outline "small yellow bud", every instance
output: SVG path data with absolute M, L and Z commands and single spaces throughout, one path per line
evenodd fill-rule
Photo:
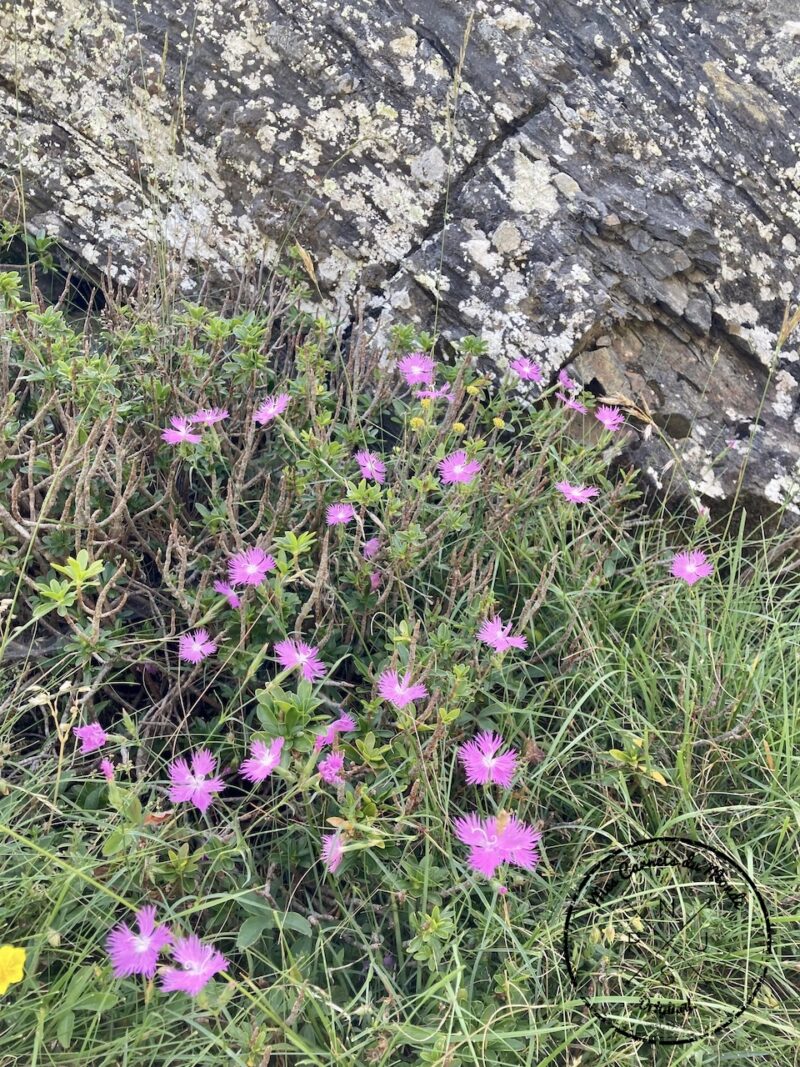
M 422 398 L 420 402 L 421 407 L 426 410 L 430 408 L 432 402 L 430 398 Z
M 460 434 L 466 431 L 466 425 L 460 422 L 455 422 L 452 427 L 454 432 Z
M 493 420 L 493 424 L 496 429 L 500 430 L 504 429 L 506 425 L 503 419 L 496 416 Z
M 468 385 L 466 389 L 467 394 L 474 397 L 480 395 L 480 390 L 477 386 L 473 385 Z
M 422 429 L 425 425 L 425 420 L 419 417 L 413 417 L 410 421 L 410 426 L 412 430 L 417 431 Z

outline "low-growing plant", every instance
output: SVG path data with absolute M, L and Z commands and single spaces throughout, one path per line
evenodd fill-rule
M 798 596 L 789 553 L 773 565 L 769 541 L 721 540 L 704 514 L 678 524 L 643 508 L 634 473 L 614 462 L 634 417 L 593 397 L 563 373 L 551 384 L 532 358 L 490 376 L 479 337 L 449 346 L 402 323 L 381 343 L 358 330 L 345 341 L 336 325 L 305 310 L 310 297 L 297 262 L 280 273 L 264 303 L 242 310 L 107 303 L 98 320 L 75 322 L 66 311 L 23 296 L 19 277 L 1 274 L 0 642 L 8 668 L 3 680 L 0 939 L 25 950 L 24 975 L 9 954 L 0 1063 L 31 1049 L 31 1062 L 111 1064 L 612 1063 L 634 1044 L 601 1027 L 577 1004 L 560 961 L 564 904 L 594 849 L 675 830 L 715 840 L 756 870 L 773 906 L 792 894 Z M 776 969 L 731 1048 L 751 1048 L 754 1028 L 778 1054 L 796 1041 L 796 1021 L 776 1007 L 790 980 Z

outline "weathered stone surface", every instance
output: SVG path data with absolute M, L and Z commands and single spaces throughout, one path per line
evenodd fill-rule
M 694 489 L 709 504 L 728 501 L 739 483 L 750 505 L 785 503 L 800 482 L 800 354 L 793 338 L 772 358 L 785 307 L 800 300 L 800 28 L 795 0 L 670 0 L 517 0 L 507 3 L 477 0 L 453 124 L 448 121 L 468 8 L 461 0 L 193 0 L 86 2 L 82 0 L 0 0 L 0 142 L 11 147 L 0 160 L 3 184 L 24 181 L 29 227 L 55 232 L 76 256 L 131 281 L 154 243 L 183 262 L 187 297 L 206 270 L 222 285 L 248 260 L 275 261 L 290 234 L 312 253 L 325 296 L 345 314 L 355 293 L 364 289 L 377 331 L 397 316 L 440 327 L 447 338 L 478 331 L 487 338 L 495 367 L 521 353 L 538 356 L 552 372 L 567 365 L 597 392 L 618 394 L 653 412 L 675 454 L 654 434 L 636 436 L 631 453 L 656 486 Z

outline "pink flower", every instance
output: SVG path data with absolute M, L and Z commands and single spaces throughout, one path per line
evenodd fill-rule
M 217 651 L 217 644 L 210 637 L 206 629 L 200 629 L 182 636 L 179 641 L 179 659 L 193 663 L 198 663 Z
M 427 384 L 432 384 L 435 370 L 435 364 L 433 359 L 421 352 L 414 352 L 399 360 L 397 365 L 398 369 L 404 377 L 408 385 Z
M 356 453 L 356 459 L 359 465 L 362 476 L 368 480 L 373 480 L 382 485 L 385 481 L 385 463 L 371 452 L 364 450 Z
M 231 608 L 238 608 L 241 604 L 241 600 L 230 584 L 220 581 L 215 581 L 212 586 L 216 592 L 226 597 Z
M 353 717 L 346 713 L 338 718 L 328 726 L 325 732 L 316 736 L 314 746 L 317 751 L 325 747 L 334 743 L 338 734 L 342 732 L 350 732 L 356 730 L 356 723 Z
M 321 857 L 326 868 L 330 873 L 335 873 L 340 864 L 344 854 L 344 849 L 341 832 L 337 832 L 323 835 L 323 840 L 321 852 Z
M 325 665 L 318 659 L 318 648 L 310 646 L 303 642 L 287 639 L 275 644 L 275 651 L 279 662 L 284 669 L 299 668 L 303 677 L 308 681 L 313 682 L 323 677 L 326 672 Z
M 462 483 L 470 483 L 481 468 L 481 464 L 475 460 L 470 462 L 465 451 L 459 450 L 448 456 L 439 463 L 440 478 L 443 484 Z
M 489 878 L 493 877 L 498 867 L 505 863 L 510 863 L 529 870 L 534 869 L 539 859 L 536 847 L 542 835 L 525 825 L 513 814 L 500 813 L 497 817 L 482 819 L 477 813 L 455 819 L 455 834 L 458 840 L 469 846 L 468 863 L 473 869 Z
M 338 525 L 343 525 L 352 520 L 355 516 L 355 510 L 352 505 L 345 503 L 331 504 L 327 509 L 326 516 L 327 525 L 331 526 Z
M 682 579 L 691 585 L 702 578 L 710 576 L 713 572 L 713 566 L 707 562 L 707 558 L 704 552 L 699 550 L 674 554 L 671 567 L 671 575 Z
M 274 397 L 270 397 L 266 398 L 254 413 L 253 418 L 255 422 L 261 425 L 265 425 L 284 412 L 288 406 L 289 400 L 289 395 L 284 392 Z
M 98 722 L 94 722 L 83 726 L 76 727 L 72 730 L 75 735 L 81 742 L 80 752 L 84 754 L 92 752 L 106 744 L 108 736 L 104 730 Z
M 373 537 L 365 542 L 362 546 L 362 553 L 365 559 L 370 559 L 380 550 L 380 541 L 377 537 Z
M 214 794 L 222 791 L 225 787 L 222 777 L 214 776 L 217 762 L 208 749 L 203 749 L 192 755 L 191 768 L 183 758 L 176 759 L 169 767 L 168 772 L 172 785 L 169 792 L 169 798 L 172 803 L 190 802 L 203 814 L 214 800 Z
M 186 938 L 175 940 L 172 953 L 174 959 L 182 969 L 171 967 L 164 969 L 162 977 L 161 988 L 164 992 L 181 991 L 195 998 L 215 975 L 228 969 L 229 963 L 221 953 L 212 946 L 204 943 L 194 934 Z
M 595 487 L 573 486 L 565 480 L 556 484 L 556 488 L 564 495 L 566 499 L 573 503 L 581 504 L 587 502 L 592 498 L 599 495 L 599 490 Z
M 478 633 L 478 639 L 489 645 L 497 652 L 502 652 L 512 647 L 524 650 L 527 646 L 527 639 L 522 635 L 509 636 L 512 626 L 511 622 L 504 627 L 500 616 L 496 615 L 493 619 L 485 621 Z
M 273 557 L 266 554 L 260 547 L 251 547 L 242 552 L 235 555 L 228 560 L 229 581 L 234 586 L 239 585 L 258 586 L 265 580 L 267 573 L 276 568 L 276 563 Z
M 492 783 L 510 789 L 516 766 L 517 756 L 515 751 L 511 750 L 501 755 L 495 755 L 504 742 L 502 737 L 492 732 L 484 731 L 474 739 L 459 747 L 458 756 L 464 767 L 468 784 L 472 785 Z
M 557 391 L 555 395 L 560 400 L 563 402 L 564 406 L 571 409 L 579 412 L 583 414 L 587 414 L 588 410 L 584 405 L 574 398 L 565 396 L 562 392 Z
M 319 763 L 318 769 L 322 780 L 329 784 L 342 784 L 344 780 L 342 773 L 344 762 L 344 755 L 340 752 L 331 752 L 328 756 Z
M 579 388 L 579 384 L 570 378 L 567 372 L 563 368 L 558 375 L 558 380 L 562 387 L 567 390 L 575 390 Z
M 595 409 L 594 414 L 607 430 L 614 432 L 618 431 L 624 423 L 624 417 L 618 408 L 604 405 L 600 405 Z
M 543 373 L 539 365 L 529 358 L 525 357 L 521 357 L 515 360 L 509 362 L 509 366 L 524 380 L 529 380 L 539 383 L 543 381 Z
M 433 400 L 441 397 L 445 397 L 448 403 L 452 403 L 453 397 L 449 394 L 451 387 L 449 383 L 445 383 L 439 388 L 433 388 L 416 391 L 415 396 L 419 399 L 428 399 Z
M 239 769 L 242 776 L 250 782 L 263 782 L 279 764 L 284 743 L 284 738 L 280 737 L 275 739 L 268 745 L 259 740 L 252 741 L 250 747 L 250 758 L 244 760 Z
M 115 774 L 114 766 L 113 762 L 105 758 L 100 761 L 100 769 L 107 782 L 110 782 L 114 780 Z
M 189 419 L 182 417 L 176 416 L 169 419 L 173 427 L 164 430 L 161 435 L 161 439 L 167 443 L 174 445 L 185 443 L 197 444 L 202 440 L 201 435 L 190 432 L 190 427 L 191 423 Z
M 152 979 L 155 975 L 159 953 L 164 946 L 171 943 L 173 939 L 169 927 L 162 925 L 156 926 L 154 921 L 155 907 L 149 904 L 136 912 L 138 934 L 135 934 L 124 922 L 109 933 L 106 943 L 106 950 L 111 960 L 114 977 L 123 978 L 137 973 Z
M 377 590 L 380 586 L 382 578 L 381 572 L 377 571 L 370 574 L 370 587 L 373 592 Z
M 214 408 L 199 409 L 194 415 L 189 417 L 188 422 L 210 425 L 214 424 L 227 418 L 229 415 L 228 409 Z
M 428 696 L 428 692 L 423 683 L 410 684 L 410 672 L 406 672 L 401 682 L 397 672 L 387 670 L 382 673 L 379 679 L 378 691 L 382 699 L 390 701 L 397 709 L 402 709 L 410 703 Z

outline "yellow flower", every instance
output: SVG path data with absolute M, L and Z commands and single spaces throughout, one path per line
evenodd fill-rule
M 421 398 L 420 403 L 421 407 L 426 410 L 430 408 L 432 402 L 430 398 Z
M 466 392 L 471 396 L 478 396 L 480 393 L 480 389 L 475 385 L 470 385 L 466 387 Z
M 413 417 L 410 421 L 410 426 L 412 430 L 417 431 L 423 428 L 425 424 L 424 419 L 417 417 Z
M 504 429 L 506 424 L 502 418 L 496 417 L 493 420 L 493 424 L 496 429 L 500 430 Z
M 22 981 L 27 950 L 9 945 L 1 945 L 0 950 L 0 995 L 5 994 L 11 984 Z
M 452 427 L 453 431 L 459 434 L 465 432 L 466 428 L 465 424 L 459 422 L 455 422 Z

